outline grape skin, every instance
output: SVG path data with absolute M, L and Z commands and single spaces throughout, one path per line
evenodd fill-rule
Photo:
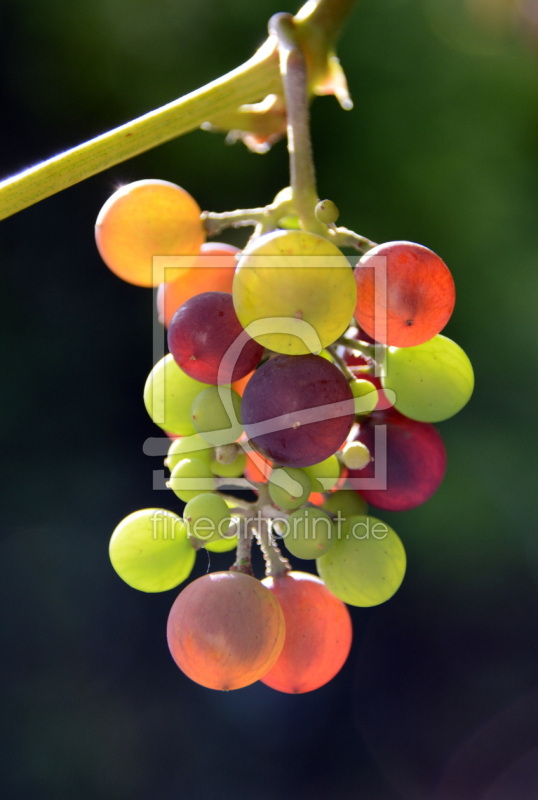
M 175 362 L 172 355 L 168 354 L 154 366 L 147 379 L 144 389 L 144 402 L 149 415 L 154 422 L 167 432 L 183 436 L 188 436 L 196 433 L 190 414 L 192 401 L 208 386 L 195 380 L 184 373 Z
M 279 355 L 260 366 L 245 388 L 242 406 L 242 421 L 251 445 L 268 458 L 281 465 L 295 467 L 308 467 L 327 459 L 337 451 L 347 437 L 354 420 L 354 407 L 352 393 L 344 376 L 333 364 L 316 355 L 291 356 Z M 267 425 L 259 424 L 268 421 Z
M 190 299 L 177 310 L 172 319 L 168 331 L 168 348 L 183 371 L 200 382 L 216 385 L 237 381 L 249 374 L 258 364 L 262 357 L 264 351 L 263 347 L 247 335 L 237 318 L 231 295 L 221 292 L 205 292 Z
M 320 579 L 313 575 L 292 570 L 283 576 L 265 578 L 262 582 L 277 598 L 283 610 L 286 626 L 286 636 L 283 649 L 275 664 L 261 679 L 264 684 L 278 691 L 295 694 L 312 691 L 328 683 L 339 671 L 348 657 L 352 640 L 352 625 L 349 612 L 344 603 L 329 592 Z
M 227 691 L 244 687 L 253 683 L 269 671 L 281 653 L 285 637 L 285 622 L 281 607 L 274 595 L 256 579 L 240 572 L 217 572 L 205 575 L 188 585 L 180 594 L 171 609 L 168 621 L 167 634 L 170 651 L 179 668 L 192 680 L 208 688 Z

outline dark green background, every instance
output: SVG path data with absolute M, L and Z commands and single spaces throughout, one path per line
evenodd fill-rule
M 333 97 L 315 101 L 313 135 L 320 193 L 339 204 L 342 223 L 377 241 L 405 239 L 421 242 L 442 255 L 455 276 L 459 300 L 447 332 L 463 346 L 475 364 L 477 385 L 472 402 L 460 415 L 440 426 L 449 451 L 449 471 L 440 492 L 424 507 L 389 518 L 408 550 L 409 569 L 401 591 L 382 608 L 354 609 L 355 641 L 350 659 L 336 680 L 311 695 L 291 697 L 258 685 L 226 695 L 191 684 L 172 663 L 164 637 L 167 612 L 177 592 L 154 597 L 135 592 L 118 580 L 108 563 L 107 540 L 119 519 L 137 508 L 163 504 L 175 509 L 175 499 L 152 491 L 152 471 L 161 465 L 141 452 L 144 439 L 156 433 L 142 406 L 141 389 L 151 365 L 152 293 L 120 282 L 100 263 L 93 241 L 93 221 L 116 185 L 151 176 L 179 183 L 205 208 L 220 210 L 266 204 L 288 182 L 285 144 L 260 157 L 200 130 L 128 162 L 0 223 L 2 500 L 1 651 L 5 714 L 1 730 L 4 796 L 12 800 L 203 800 L 352 800 L 534 800 L 538 795 L 538 546 L 536 525 L 538 290 L 538 40 L 524 23 L 505 31 L 471 21 L 460 0 L 364 0 L 348 23 L 339 50 L 356 104 L 351 113 L 341 111 Z M 238 65 L 263 41 L 268 16 L 284 9 L 277 0 L 74 0 L 4 0 L 0 13 L 0 173 L 6 176 L 175 98 Z M 229 556 L 214 557 L 210 568 L 227 568 Z

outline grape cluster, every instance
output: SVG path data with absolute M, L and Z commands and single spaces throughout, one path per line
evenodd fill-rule
M 426 502 L 440 486 L 446 470 L 446 451 L 434 424 L 459 412 L 473 391 L 473 368 L 459 345 L 440 334 L 455 307 L 454 279 L 443 261 L 428 248 L 410 242 L 391 242 L 369 248 L 354 268 L 334 242 L 334 213 L 323 235 L 276 223 L 274 230 L 256 231 L 242 251 L 225 244 L 205 242 L 206 231 L 198 204 L 183 189 L 162 181 L 140 181 L 120 189 L 104 206 L 97 219 L 96 242 L 106 264 L 125 280 L 141 285 L 156 285 L 159 318 L 168 331 L 168 354 L 153 367 L 143 391 L 148 415 L 171 439 L 166 460 L 170 489 L 185 505 L 182 515 L 160 508 L 138 510 L 118 524 L 109 543 L 112 566 L 129 585 L 144 592 L 166 591 L 187 580 L 200 547 L 215 552 L 238 551 L 231 570 L 204 575 L 180 591 L 168 618 L 168 644 L 174 660 L 185 674 L 205 687 L 228 691 L 260 681 L 281 692 L 302 693 L 323 686 L 340 670 L 350 651 L 352 632 L 347 604 L 364 607 L 386 602 L 400 586 L 407 566 L 404 546 L 392 528 L 368 512 L 367 503 L 381 509 L 404 511 Z M 253 536 L 262 547 L 268 572 L 261 582 L 252 575 L 250 549 Z M 297 559 L 315 559 L 319 576 L 293 570 L 280 551 L 277 540 Z M 172 270 L 155 270 L 155 256 L 180 257 Z M 233 488 L 253 488 L 258 500 L 247 504 Z

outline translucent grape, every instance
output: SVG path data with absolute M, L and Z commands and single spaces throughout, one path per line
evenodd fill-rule
M 177 665 L 192 680 L 208 688 L 223 690 L 238 689 L 253 683 L 267 673 L 282 651 L 285 637 L 285 625 L 283 612 L 275 596 L 256 579 L 240 572 L 216 572 L 204 576 L 189 584 L 179 595 L 171 609 L 168 621 L 167 634 L 170 651 Z
M 215 479 L 208 465 L 201 460 L 196 458 L 182 460 L 174 467 L 169 480 L 169 486 L 180 499 L 186 503 L 198 495 L 207 492 L 212 492 L 215 488 Z
M 347 444 L 343 451 L 343 462 L 348 469 L 352 470 L 363 470 L 371 460 L 371 455 L 369 449 L 361 442 L 354 441 Z
M 385 523 L 373 517 L 351 517 L 346 535 L 335 542 L 329 552 L 317 560 L 318 571 L 328 590 L 350 605 L 367 607 L 380 604 L 392 597 L 402 583 L 406 567 L 406 558 L 404 548 L 397 534 Z
M 440 434 L 431 424 L 418 422 L 402 415 L 393 408 L 383 412 L 376 412 L 362 425 L 356 439 L 365 445 L 375 459 L 358 472 L 350 470 L 349 479 L 376 479 L 378 488 L 359 488 L 366 502 L 381 508 L 393 511 L 402 511 L 414 508 L 424 503 L 437 491 L 443 480 L 446 469 L 446 451 Z M 375 433 L 377 424 L 386 426 L 386 449 L 377 450 Z
M 182 437 L 174 439 L 170 445 L 165 463 L 171 473 L 178 462 L 187 458 L 193 458 L 200 459 L 209 466 L 212 461 L 212 456 L 213 450 L 210 445 L 197 435 Z
M 123 280 L 141 286 L 156 286 L 164 279 L 153 267 L 153 256 L 182 256 L 182 271 L 186 272 L 193 266 L 205 237 L 198 204 L 186 191 L 175 184 L 160 180 L 143 180 L 134 182 L 121 188 L 112 195 L 101 209 L 96 222 L 95 233 L 97 246 L 101 256 L 109 268 Z
M 392 390 L 396 397 L 394 404 L 398 411 L 412 419 L 424 422 L 439 422 L 449 418 L 459 412 L 470 399 L 474 386 L 474 374 L 470 360 L 460 346 L 445 336 L 439 335 L 418 347 L 388 348 L 386 363 L 386 374 L 382 380 L 384 388 Z
M 335 366 L 321 357 L 313 355 L 295 356 L 280 355 L 272 358 L 256 370 L 246 387 L 243 397 L 242 420 L 251 445 L 267 457 L 279 464 L 295 467 L 307 467 L 327 459 L 337 451 L 347 437 L 354 420 L 353 398 L 347 380 Z
M 345 256 L 329 241 L 315 234 L 303 231 L 285 231 L 279 230 L 257 238 L 246 247 L 238 263 L 233 286 L 233 301 L 237 315 L 243 327 L 254 326 L 247 332 L 262 345 L 274 351 L 291 355 L 314 353 L 331 344 L 346 330 L 353 315 L 356 297 L 356 288 L 352 270 Z
M 149 415 L 154 422 L 166 431 L 182 436 L 186 436 L 196 433 L 190 417 L 191 407 L 194 399 L 207 385 L 194 380 L 183 372 L 175 362 L 172 355 L 168 354 L 155 365 L 149 375 L 144 388 L 144 403 Z
M 245 470 L 247 461 L 246 454 L 242 451 L 240 451 L 234 461 L 230 464 L 224 464 L 216 459 L 213 459 L 210 466 L 213 473 L 219 477 L 230 478 L 234 478 L 242 476 Z
M 362 256 L 355 271 L 357 286 L 357 303 L 355 316 L 360 327 L 376 340 L 392 346 L 407 347 L 423 344 L 440 332 L 450 319 L 455 304 L 455 285 L 449 269 L 437 255 L 423 245 L 402 241 L 380 244 Z
M 242 327 L 235 312 L 231 295 L 223 292 L 212 291 L 199 294 L 187 301 L 175 312 L 168 329 L 168 348 L 183 371 L 195 379 L 208 384 L 227 384 L 245 377 L 257 366 L 262 357 L 264 350 L 262 346 L 248 336 Z
M 341 470 L 340 463 L 335 455 L 333 455 L 319 463 L 303 468 L 311 481 L 311 492 L 327 492 L 335 487 L 339 479 Z
M 160 285 L 157 294 L 157 310 L 161 321 L 167 328 L 176 310 L 191 298 L 201 293 L 209 291 L 227 292 L 231 294 L 234 275 L 237 264 L 236 256 L 240 253 L 239 249 L 228 244 L 211 242 L 202 244 L 198 257 L 190 270 L 185 274 L 180 274 L 174 279 L 175 269 L 171 268 L 166 275 L 170 278 L 169 282 Z
M 163 509 L 149 508 L 132 513 L 120 522 L 114 531 L 110 541 L 109 552 L 112 565 L 121 578 L 130 586 L 143 592 L 161 592 L 176 587 L 188 577 L 194 565 L 195 553 L 187 537 L 187 531 L 184 522 L 177 515 Z
M 215 446 L 232 443 L 240 437 L 243 431 L 241 424 L 241 397 L 228 386 L 210 386 L 195 397 L 191 409 L 191 417 L 192 423 L 198 434 L 204 439 Z
M 329 495 L 322 504 L 322 508 L 329 513 L 335 516 L 333 518 L 336 538 L 340 538 L 346 534 L 349 526 L 350 519 L 356 516 L 363 516 L 367 514 L 367 505 L 365 499 L 355 491 L 344 489 L 335 492 Z
M 336 531 L 329 515 L 319 508 L 306 507 L 295 510 L 289 517 L 287 521 L 285 541 L 286 547 L 292 555 L 302 559 L 315 559 L 326 553 L 332 546 L 335 540 Z
M 276 468 L 270 475 L 268 488 L 271 499 L 279 507 L 285 509 L 293 509 L 298 508 L 307 501 L 311 490 L 311 483 L 309 478 L 303 470 L 294 468 Z
M 328 591 L 321 580 L 316 576 L 292 570 L 283 576 L 265 578 L 262 582 L 276 597 L 283 611 L 286 627 L 286 636 L 283 649 L 275 664 L 261 679 L 263 683 L 278 691 L 296 694 L 312 691 L 328 683 L 339 671 L 348 657 L 352 640 L 352 625 L 349 612 L 344 603 Z
M 215 541 L 224 536 L 230 526 L 231 520 L 228 506 L 223 498 L 215 493 L 202 493 L 187 502 L 183 514 L 189 535 L 203 542 Z
M 354 399 L 355 414 L 366 415 L 371 413 L 377 406 L 379 398 L 378 392 L 373 382 L 365 379 L 358 379 L 350 382 L 350 386 Z

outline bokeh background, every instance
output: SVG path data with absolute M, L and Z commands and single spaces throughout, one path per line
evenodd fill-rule
M 202 800 L 352 800 L 534 800 L 538 795 L 538 685 L 537 377 L 538 335 L 538 3 L 503 0 L 362 0 L 349 21 L 339 48 L 356 107 L 345 114 L 333 98 L 318 99 L 313 107 L 313 134 L 320 194 L 338 202 L 342 223 L 377 241 L 407 239 L 427 244 L 445 259 L 455 276 L 459 302 L 446 332 L 462 344 L 476 367 L 477 388 L 465 411 L 440 426 L 449 452 L 448 476 L 434 499 L 415 511 L 384 517 L 397 529 L 408 551 L 409 570 L 400 592 L 383 607 L 354 610 L 355 640 L 350 659 L 336 680 L 313 694 L 291 697 L 258 685 L 226 695 L 202 689 L 178 672 L 167 651 L 164 624 L 176 591 L 152 597 L 129 589 L 113 572 L 106 555 L 109 535 L 119 520 L 135 509 L 156 505 L 176 508 L 175 497 L 152 491 L 152 471 L 161 465 L 141 452 L 144 439 L 157 433 L 142 407 L 141 389 L 152 362 L 152 294 L 117 280 L 99 260 L 93 241 L 93 223 L 102 204 L 118 185 L 150 176 L 177 182 L 193 194 L 204 209 L 221 210 L 265 204 L 288 182 L 285 144 L 260 157 L 207 132 L 193 132 L 0 222 L 0 276 L 2 481 L 0 584 L 3 796 L 12 800 Z M 264 40 L 266 19 L 277 11 L 297 9 L 273 0 L 153 0 L 47 0 L 3 0 L 0 12 L 0 175 L 9 175 L 173 99 L 238 65 Z M 211 569 L 227 568 L 230 556 L 211 556 Z M 201 556 L 196 575 L 208 569 Z

